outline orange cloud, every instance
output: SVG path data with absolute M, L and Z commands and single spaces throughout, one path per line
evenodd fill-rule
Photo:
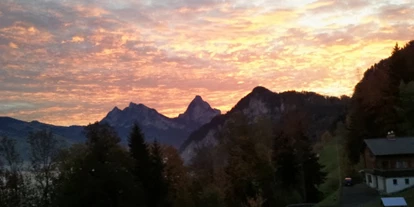
M 83 37 L 75 36 L 73 37 L 72 38 L 71 42 L 83 42 L 84 40 L 84 38 Z
M 384 0 L 372 5 L 368 0 L 332 1 L 328 0 L 284 1 L 240 1 L 230 0 L 223 2 L 210 0 L 170 2 L 159 3 L 152 1 L 146 3 L 127 0 L 118 1 L 117 4 L 76 0 L 70 3 L 42 2 L 34 4 L 0 3 L 0 62 L 4 63 L 0 70 L 0 97 L 6 97 L 0 101 L 0 114 L 27 120 L 35 119 L 49 123 L 66 125 L 87 123 L 102 119 L 105 114 L 115 106 L 122 108 L 132 101 L 142 103 L 168 116 L 176 116 L 184 111 L 188 104 L 195 95 L 200 95 L 212 105 L 225 112 L 257 85 L 261 85 L 275 91 L 296 90 L 308 90 L 330 95 L 351 94 L 358 79 L 358 68 L 362 74 L 366 68 L 389 55 L 396 41 L 403 44 L 412 38 L 414 23 L 407 16 L 414 8 L 409 2 L 392 4 Z
M 15 43 L 11 42 L 9 43 L 9 47 L 14 48 L 12 49 L 17 49 L 18 47 Z

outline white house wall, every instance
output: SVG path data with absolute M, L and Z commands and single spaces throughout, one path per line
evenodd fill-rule
M 386 193 L 392 193 L 400 191 L 412 186 L 414 186 L 414 177 L 399 177 L 397 178 L 386 178 Z M 396 186 L 393 182 L 394 179 L 398 180 Z M 407 184 L 405 183 L 405 179 L 409 179 L 409 184 Z
M 368 185 L 372 188 L 377 188 L 377 181 L 376 176 L 368 173 L 366 173 L 366 181 Z M 372 179 L 370 180 L 373 182 L 369 182 L 369 177 L 370 175 Z
M 385 191 L 385 178 L 380 176 L 378 176 L 378 190 L 381 191 Z

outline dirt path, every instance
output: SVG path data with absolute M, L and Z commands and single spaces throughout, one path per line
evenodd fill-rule
M 343 187 L 342 190 L 341 200 L 340 201 L 341 207 L 356 207 L 361 206 L 370 202 L 375 202 L 377 199 L 379 203 L 380 198 L 379 194 L 376 190 L 371 188 L 364 184 L 357 184 L 357 185 L 350 187 Z

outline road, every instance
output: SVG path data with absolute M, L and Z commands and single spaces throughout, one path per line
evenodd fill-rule
M 351 187 L 342 187 L 342 193 L 340 202 L 341 206 L 342 207 L 356 207 L 361 206 L 368 203 L 377 201 L 380 202 L 380 196 L 378 192 L 376 190 L 369 187 L 365 184 L 357 184 Z

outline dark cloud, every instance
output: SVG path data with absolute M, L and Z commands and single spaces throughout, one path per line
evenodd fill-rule
M 17 22 L 23 22 L 28 24 L 27 27 L 32 25 L 39 29 L 52 30 L 57 29 L 62 26 L 63 22 L 56 14 L 64 16 L 73 16 L 73 13 L 70 8 L 66 7 L 62 7 L 62 5 L 52 2 L 42 3 L 40 0 L 37 4 L 33 5 L 29 5 L 25 4 L 21 5 L 17 5 L 13 3 L 0 3 L 0 12 L 3 14 L 2 19 L 0 22 L 0 27 L 7 27 L 11 26 Z M 16 6 L 23 6 L 25 9 L 12 9 Z M 34 8 L 30 7 L 34 6 Z

